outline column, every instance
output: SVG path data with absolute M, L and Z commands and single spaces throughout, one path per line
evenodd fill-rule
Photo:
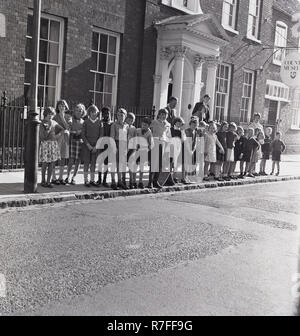
M 159 104 L 158 108 L 163 108 L 167 106 L 168 95 L 169 81 L 169 70 L 168 72 L 169 67 L 169 63 L 172 53 L 172 51 L 168 48 L 162 48 L 160 52 L 160 82 L 161 80 L 160 93 Z
M 155 108 L 158 109 L 159 109 L 160 105 L 160 96 L 161 80 L 161 76 L 159 75 L 153 75 L 154 86 L 153 101 L 153 106 L 157 107 Z
M 177 97 L 178 99 L 178 104 L 176 109 L 177 111 L 177 116 L 181 116 L 182 97 L 183 81 L 184 69 L 184 65 L 185 55 L 187 51 L 187 47 L 177 46 L 179 47 L 174 47 L 175 60 L 174 69 L 174 75 L 173 92 L 173 96 Z
M 200 101 L 201 92 L 202 86 L 202 72 L 203 68 L 204 60 L 200 55 L 196 55 L 194 59 L 195 81 L 194 79 L 194 93 L 192 101 L 193 107 L 194 107 L 196 103 Z
M 214 120 L 214 116 L 215 98 L 216 77 L 217 73 L 217 69 L 219 62 L 219 58 L 215 57 L 209 57 L 205 59 L 206 61 L 207 66 L 208 70 L 207 74 L 206 93 L 211 97 L 210 106 L 210 120 Z

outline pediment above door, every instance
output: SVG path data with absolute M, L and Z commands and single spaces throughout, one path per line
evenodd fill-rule
M 181 45 L 206 56 L 216 56 L 219 52 L 220 48 L 228 44 L 230 40 L 226 32 L 222 26 L 212 14 L 198 14 L 196 15 L 185 15 L 170 17 L 166 19 L 156 22 L 155 26 L 158 31 L 158 35 L 161 45 L 165 46 L 176 45 Z

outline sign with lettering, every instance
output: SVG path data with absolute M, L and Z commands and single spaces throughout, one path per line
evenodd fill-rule
M 4 15 L 5 14 L 0 13 L 0 37 L 6 37 L 6 19 Z
M 284 83 L 290 87 L 294 88 L 296 87 L 300 87 L 300 53 L 298 52 L 292 52 L 286 56 L 282 64 L 281 71 L 281 78 Z

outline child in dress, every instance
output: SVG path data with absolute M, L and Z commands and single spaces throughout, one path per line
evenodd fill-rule
M 98 154 L 96 147 L 97 142 L 100 136 L 100 132 L 101 122 L 99 116 L 99 109 L 95 105 L 91 105 L 87 111 L 87 118 L 84 122 L 82 132 L 83 145 L 82 146 L 81 156 L 84 163 L 84 185 L 87 187 L 93 186 L 97 186 L 97 183 L 95 181 L 95 176 L 96 162 Z M 88 175 L 90 171 L 90 182 L 88 179 Z
M 55 115 L 55 109 L 51 107 L 47 107 L 44 112 L 44 119 L 41 124 L 40 129 L 40 148 L 39 153 L 40 161 L 42 164 L 42 178 L 41 187 L 52 188 L 54 186 L 50 183 L 52 175 L 55 162 L 60 159 L 60 153 L 57 140 L 65 130 L 56 122 L 52 120 Z M 46 173 L 48 170 L 48 175 L 46 180 Z
M 83 139 L 82 141 L 82 136 L 83 122 L 84 124 L 83 117 L 85 116 L 86 112 L 85 106 L 82 104 L 77 104 L 74 111 L 70 132 L 70 155 L 67 173 L 67 177 L 65 181 L 67 185 L 68 184 L 75 185 L 76 183 L 75 179 L 81 162 L 81 150 Z M 73 175 L 70 183 L 69 178 L 73 167 L 75 164 Z
M 117 113 L 117 121 L 111 125 L 111 132 L 110 137 L 115 141 L 116 147 L 116 158 L 118 181 L 117 185 L 115 177 L 115 172 L 111 173 L 112 182 L 111 187 L 114 190 L 122 189 L 127 190 L 128 188 L 126 184 L 126 167 L 127 147 L 128 131 L 129 125 L 125 121 L 127 116 L 127 112 L 124 108 L 120 108 Z
M 208 129 L 208 125 L 207 123 L 203 121 L 199 121 L 197 131 L 197 134 L 199 138 L 204 137 L 204 136 Z M 200 118 L 196 117 L 197 118 L 199 119 Z M 194 116 L 193 118 L 195 118 Z
M 100 138 L 109 137 L 110 137 L 112 121 L 111 120 L 111 111 L 109 107 L 103 107 L 101 111 L 102 117 L 100 131 Z M 109 186 L 107 182 L 108 168 L 108 159 L 107 157 L 104 161 L 103 165 L 106 166 L 106 170 L 104 166 L 99 168 L 97 185 L 99 186 L 102 184 L 104 188 L 109 188 Z M 99 154 L 107 150 L 108 146 L 109 145 L 105 144 L 103 149 L 99 149 Z M 102 179 L 102 172 L 104 168 L 103 178 L 103 182 Z
M 250 139 L 253 137 L 254 133 L 254 129 L 252 128 L 247 128 L 249 129 L 245 129 L 245 138 L 246 138 L 243 151 L 243 159 L 245 163 L 245 169 L 243 174 L 244 178 L 249 172 L 251 156 L 251 144 Z
M 253 178 L 256 177 L 255 172 L 256 164 L 257 164 L 260 157 L 261 149 L 261 142 L 263 141 L 264 137 L 264 133 L 260 131 L 259 131 L 256 137 L 254 136 L 249 140 L 251 151 L 251 157 L 250 162 L 248 178 L 249 177 Z
M 189 176 L 195 175 L 196 173 L 196 152 L 197 140 L 199 136 L 198 130 L 199 122 L 199 118 L 195 116 L 193 117 L 192 117 L 189 124 L 189 128 L 185 129 L 185 134 L 186 140 L 184 144 L 184 155 L 183 159 L 184 167 L 184 178 L 183 183 L 186 184 L 190 184 L 191 182 L 189 178 Z M 185 156 L 186 155 L 190 158 L 185 161 Z
M 205 135 L 205 140 L 204 161 L 205 159 L 204 168 L 204 181 L 209 181 L 208 172 L 209 167 L 214 164 L 215 164 L 217 160 L 216 152 L 216 148 L 218 145 L 220 152 L 220 153 L 224 154 L 225 152 L 216 135 L 217 129 L 216 125 L 214 122 L 210 122 L 208 129 L 208 131 Z
M 260 175 L 265 176 L 267 175 L 266 170 L 266 161 L 270 159 L 271 149 L 271 141 L 272 143 L 271 137 L 272 133 L 272 129 L 271 127 L 267 127 L 265 131 L 265 135 L 264 144 L 262 144 L 262 158 L 260 166 Z
M 176 117 L 173 122 L 173 126 L 171 128 L 171 137 L 176 140 L 179 139 L 179 142 L 175 141 L 171 149 L 173 152 L 171 156 L 172 157 L 171 162 L 171 170 L 173 170 L 173 174 L 171 174 L 171 180 L 170 178 L 171 185 L 178 183 L 178 179 L 175 177 L 175 173 L 178 173 L 179 163 L 183 166 L 183 162 L 182 158 L 183 152 L 183 144 L 186 139 L 185 134 L 183 128 L 185 124 L 184 120 L 180 117 Z M 185 180 L 184 179 L 184 173 L 182 168 L 181 181 Z
M 275 138 L 273 142 L 271 143 L 272 161 L 272 171 L 270 175 L 272 175 L 274 174 L 275 166 L 276 164 L 277 170 L 276 176 L 278 176 L 280 173 L 280 168 L 281 154 L 285 151 L 286 147 L 286 146 L 282 140 L 281 139 L 282 133 L 280 132 L 276 132 Z
M 226 161 L 224 165 L 224 171 L 223 169 L 224 176 L 224 180 L 229 181 L 236 178 L 233 176 L 234 158 L 234 152 L 235 142 L 237 139 L 237 133 L 236 135 L 237 128 L 236 124 L 232 121 L 229 125 L 228 130 L 226 134 Z
M 221 175 L 222 169 L 225 164 L 226 157 L 225 154 L 220 152 L 219 147 L 217 147 L 217 162 L 215 166 L 216 169 L 215 170 L 216 174 L 215 179 L 219 181 L 224 181 L 223 177 Z M 224 150 L 226 152 L 227 145 L 226 144 L 226 137 L 228 129 L 228 124 L 225 120 L 221 125 L 219 130 L 216 135 L 217 135 L 218 139 Z
M 240 126 L 238 126 L 237 129 L 237 139 L 235 143 L 234 153 L 235 161 L 235 165 L 234 169 L 235 171 L 237 161 L 238 162 L 240 162 L 240 174 L 238 177 L 242 179 L 244 179 L 244 168 L 245 160 L 244 155 L 245 147 L 247 140 L 244 129 Z
M 162 171 L 162 163 L 165 152 L 166 145 L 167 145 L 171 136 L 171 132 L 170 130 L 171 126 L 167 119 L 168 115 L 168 111 L 166 109 L 162 109 L 158 111 L 157 119 L 152 121 L 150 128 L 152 132 L 154 140 L 155 145 L 151 153 L 151 169 L 153 164 L 156 168 L 158 165 L 159 172 L 155 172 L 151 171 L 149 181 L 149 188 L 153 188 L 152 187 L 160 189 L 162 188 L 158 181 L 160 172 Z
M 144 189 L 143 179 L 145 171 L 145 167 L 146 165 L 150 166 L 151 158 L 150 154 L 152 149 L 154 148 L 154 142 L 152 132 L 150 128 L 151 122 L 152 122 L 150 118 L 144 118 L 141 124 L 141 128 L 137 129 L 136 134 L 137 137 L 140 137 L 145 139 L 146 140 L 144 144 L 144 146 L 140 145 L 138 145 L 138 149 L 141 151 L 140 162 L 139 182 L 138 187 L 140 189 Z M 150 173 L 149 171 L 149 175 L 150 177 Z M 143 154 L 141 153 L 144 152 Z M 151 172 L 151 167 L 150 170 Z
M 53 120 L 57 122 L 64 130 L 64 131 L 58 139 L 58 144 L 60 151 L 60 160 L 58 161 L 59 165 L 59 179 L 56 178 L 55 166 L 53 170 L 53 174 L 52 183 L 57 185 L 62 184 L 60 185 L 65 185 L 66 183 L 63 177 L 65 162 L 69 157 L 69 153 L 70 133 L 69 133 L 71 126 L 71 119 L 66 113 L 69 109 L 68 103 L 64 100 L 60 100 L 57 104 L 56 109 L 56 114 Z
M 135 117 L 134 113 L 129 112 L 131 113 L 128 113 L 125 121 L 128 126 L 128 135 L 127 140 L 128 138 L 128 146 L 127 161 L 129 162 L 130 157 L 135 154 L 136 150 L 136 146 L 134 140 L 136 136 L 136 128 L 134 125 L 135 121 Z M 130 165 L 129 163 L 129 188 L 132 189 L 137 189 L 136 174 L 136 165 Z
M 257 128 L 253 129 L 255 130 L 255 135 L 254 135 L 256 139 L 258 139 L 258 135 L 259 135 L 261 131 L 264 135 L 263 128 L 263 126 L 261 130 L 261 128 Z M 260 160 L 262 156 L 261 145 L 263 144 L 263 140 L 261 139 L 260 141 L 260 145 L 258 149 L 258 153 L 257 156 Z M 252 173 L 255 177 L 259 176 L 259 173 L 256 172 L 257 166 L 258 161 L 257 161 L 254 166 Z

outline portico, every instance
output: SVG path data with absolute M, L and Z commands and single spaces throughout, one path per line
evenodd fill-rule
M 157 46 L 156 67 L 154 78 L 154 105 L 159 108 L 163 108 L 167 105 L 168 95 L 170 92 L 180 100 L 177 109 L 177 114 L 187 119 L 186 113 L 188 104 L 194 104 L 200 100 L 201 89 L 204 84 L 202 80 L 202 72 L 204 64 L 207 66 L 207 76 L 206 91 L 211 97 L 211 106 L 214 106 L 215 88 L 217 66 L 220 61 L 220 48 L 227 44 L 229 39 L 224 29 L 212 15 L 205 14 L 187 15 L 172 17 L 156 22 L 155 26 L 158 32 Z M 172 86 L 170 89 L 170 80 Z

